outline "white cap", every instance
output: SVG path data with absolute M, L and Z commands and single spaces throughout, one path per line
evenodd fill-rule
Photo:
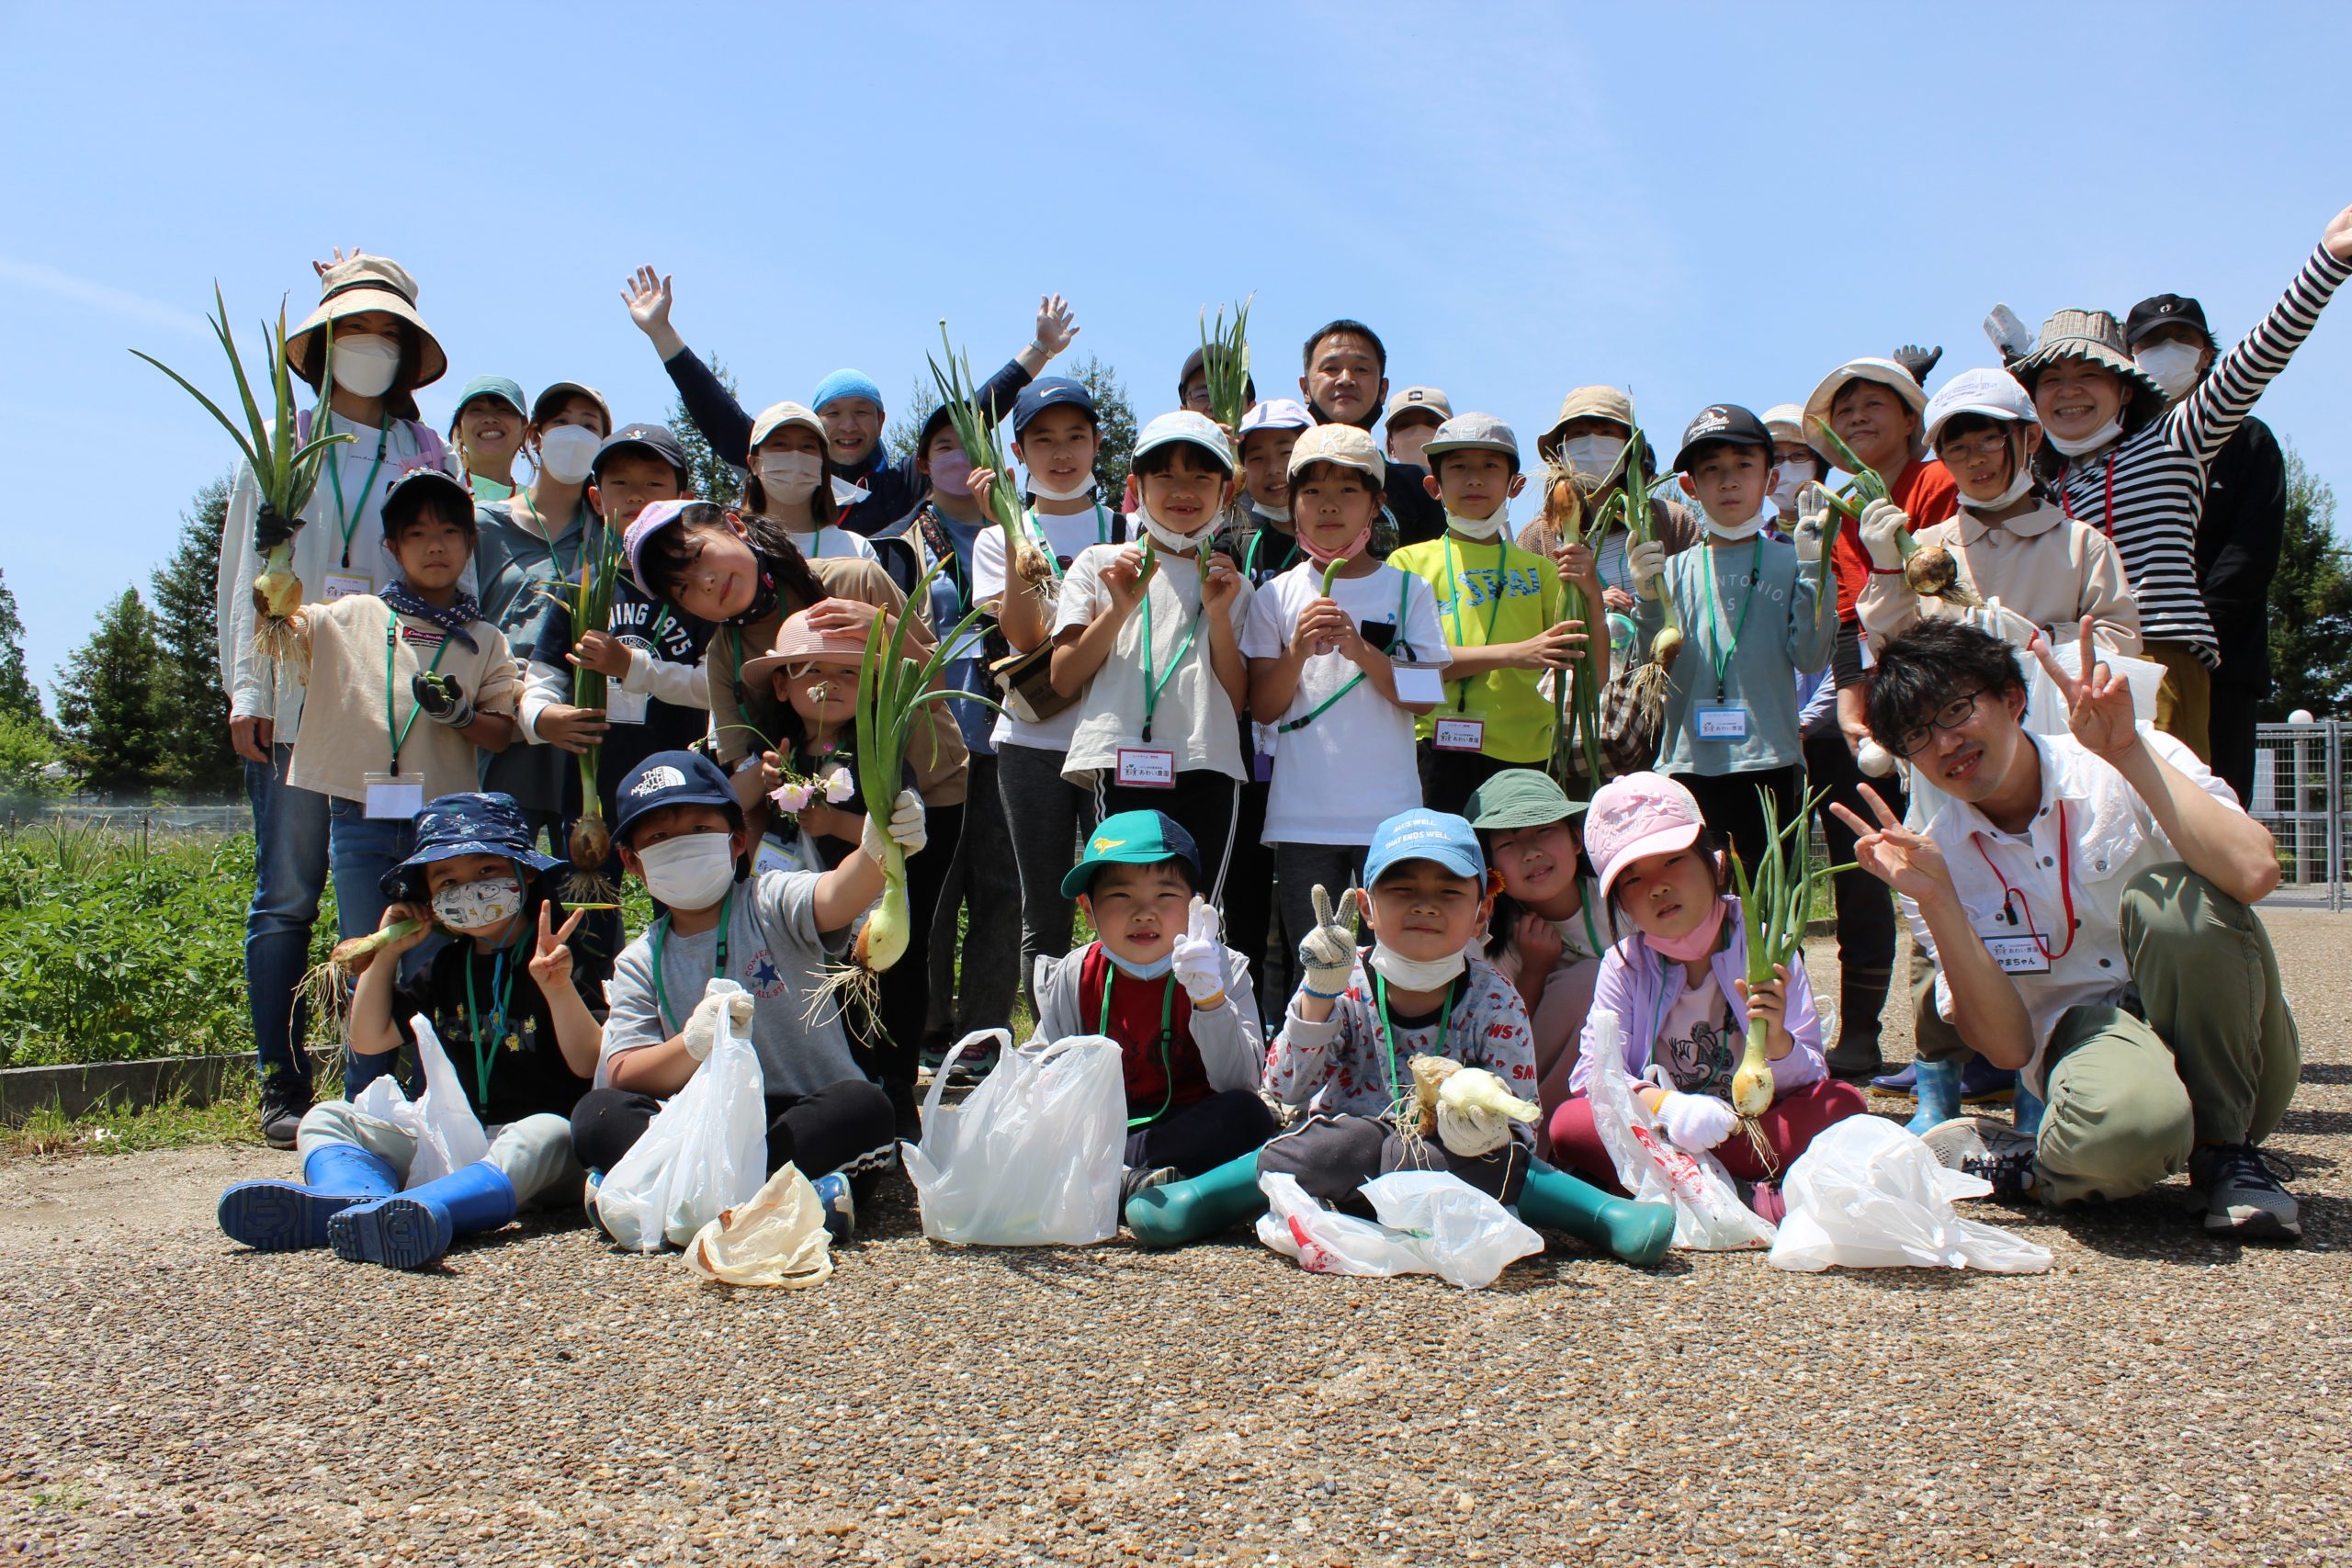
M 2039 423 L 2031 398 L 2014 376 L 2002 369 L 1979 367 L 1963 371 L 1948 381 L 1928 402 L 1925 413 L 1925 438 L 1931 448 L 1936 445 L 1942 426 L 1956 415 L 1974 413 L 2006 423 Z
M 1235 468 L 1235 460 L 1223 429 L 1204 415 L 1195 412 L 1181 411 L 1161 414 L 1146 424 L 1136 438 L 1130 460 L 1138 459 L 1160 446 L 1187 441 L 1205 448 L 1229 475 Z

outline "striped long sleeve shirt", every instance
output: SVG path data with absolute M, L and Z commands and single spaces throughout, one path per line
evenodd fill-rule
M 2149 642 L 2187 642 L 2210 668 L 2219 664 L 2215 634 L 2199 587 L 2195 542 L 2211 463 L 2314 326 L 2322 309 L 2352 270 L 2320 247 L 2304 265 L 2276 307 L 2217 363 L 2198 387 L 2154 422 L 2107 449 L 2073 459 L 2059 479 L 2064 512 L 2105 532 L 2117 547 L 2140 608 L 2143 637 Z

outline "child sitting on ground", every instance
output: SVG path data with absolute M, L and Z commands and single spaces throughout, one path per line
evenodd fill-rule
M 411 1019 L 424 1015 L 456 1066 L 468 1105 L 491 1140 L 483 1159 L 402 1193 L 418 1146 L 413 1134 L 341 1100 L 312 1106 L 300 1123 L 302 1181 L 251 1180 L 230 1187 L 218 1206 L 221 1229 L 245 1247 L 272 1251 L 331 1246 L 340 1258 L 414 1269 L 441 1257 L 455 1239 L 503 1226 L 523 1207 L 549 1193 L 567 1203 L 578 1182 L 568 1116 L 594 1074 L 602 1030 L 574 985 L 576 911 L 560 924 L 547 879 L 562 863 L 537 852 L 526 817 L 507 795 L 464 793 L 437 797 L 415 819 L 413 851 L 383 876 L 384 927 L 412 920 L 417 929 L 378 950 L 354 987 L 349 1042 L 353 1056 L 376 1064 L 366 1077 L 379 1076 L 403 1046 L 415 1046 Z M 399 981 L 400 959 L 439 926 L 457 934 L 411 984 Z
M 1268 1056 L 1267 1085 L 1282 1101 L 1308 1108 L 1307 1121 L 1259 1151 L 1191 1181 L 1167 1184 L 1140 1194 L 1126 1216 L 1139 1241 L 1168 1246 L 1206 1235 L 1265 1211 L 1260 1175 L 1286 1172 L 1313 1198 L 1363 1214 L 1372 1212 L 1358 1190 L 1367 1180 L 1399 1168 L 1446 1170 L 1519 1210 L 1528 1223 L 1563 1229 L 1644 1265 L 1657 1260 L 1672 1238 L 1671 1208 L 1611 1200 L 1587 1182 L 1532 1162 L 1530 1126 L 1485 1109 L 1440 1113 L 1433 1130 L 1420 1127 L 1410 1059 L 1425 1054 L 1490 1072 L 1517 1096 L 1534 1088 L 1535 1070 L 1524 1007 L 1514 989 L 1473 949 L 1492 903 L 1477 838 L 1464 818 L 1416 807 L 1381 823 L 1365 860 L 1367 892 L 1351 889 L 1342 898 L 1363 908 L 1375 940 L 1362 954 L 1324 890 L 1317 889 L 1318 924 L 1300 951 L 1306 977 Z
M 683 1089 L 714 1047 L 720 1008 L 749 1035 L 759 1058 L 766 1103 L 768 1170 L 793 1161 L 815 1184 L 837 1240 L 854 1230 L 854 1201 L 847 1179 L 886 1169 L 895 1157 L 895 1121 L 888 1096 L 857 1072 L 836 1005 L 823 995 L 825 960 L 840 954 L 853 923 L 883 892 L 884 832 L 910 856 L 924 845 L 922 800 L 903 791 L 887 826 L 865 819 L 858 850 L 830 872 L 751 872 L 749 830 L 729 782 L 714 762 L 698 753 L 665 750 L 646 758 L 621 785 L 613 835 L 624 865 L 668 911 L 622 953 L 616 965 L 595 1086 L 571 1114 L 575 1152 L 594 1182 L 639 1140 L 666 1099 Z
M 1775 966 L 1776 978 L 1751 990 L 1746 980 L 1746 934 L 1739 899 L 1724 890 L 1729 873 L 1723 852 L 1690 790 L 1657 773 L 1633 773 L 1612 781 L 1595 795 L 1586 817 L 1586 845 L 1600 874 L 1600 894 L 1636 929 L 1603 958 L 1584 1033 L 1588 1048 L 1598 1016 L 1612 1012 L 1622 1026 L 1625 1070 L 1648 1080 L 1635 1090 L 1672 1143 L 1689 1151 L 1712 1150 L 1734 1177 L 1753 1185 L 1752 1204 L 1767 1220 L 1780 1219 L 1778 1179 L 1826 1127 L 1867 1109 L 1859 1089 L 1828 1077 L 1812 995 L 1803 962 Z M 1604 1186 L 1617 1187 L 1615 1167 L 1597 1131 L 1589 1100 L 1589 1066 L 1580 1048 L 1570 1081 L 1573 1094 L 1551 1117 L 1552 1144 L 1562 1162 Z M 1751 1012 L 1765 1019 L 1775 1099 L 1744 1137 L 1729 1099 Z
M 1264 1051 L 1245 956 L 1217 941 L 1216 913 L 1199 895 L 1201 869 L 1196 845 L 1181 826 L 1157 810 L 1111 816 L 1096 829 L 1062 886 L 1097 933 L 1095 941 L 1057 960 L 1041 960 L 1035 984 L 1039 1034 L 1047 1040 L 1102 1033 L 1120 1042 L 1128 1115 L 1123 1204 L 1149 1186 L 1194 1176 L 1255 1150 L 1276 1130 L 1273 1116 L 1257 1093 Z

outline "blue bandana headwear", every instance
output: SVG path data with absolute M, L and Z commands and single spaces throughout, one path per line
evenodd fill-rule
M 841 368 L 828 375 L 819 383 L 810 400 L 809 407 L 820 412 L 829 403 L 846 397 L 864 397 L 874 402 L 878 409 L 886 407 L 881 391 L 870 377 L 854 368 Z

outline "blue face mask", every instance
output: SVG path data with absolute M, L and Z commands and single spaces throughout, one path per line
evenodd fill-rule
M 1135 979 L 1146 981 L 1161 978 L 1170 973 L 1172 964 L 1172 949 L 1157 960 L 1140 964 L 1115 955 L 1105 943 L 1104 952 L 1120 972 Z

